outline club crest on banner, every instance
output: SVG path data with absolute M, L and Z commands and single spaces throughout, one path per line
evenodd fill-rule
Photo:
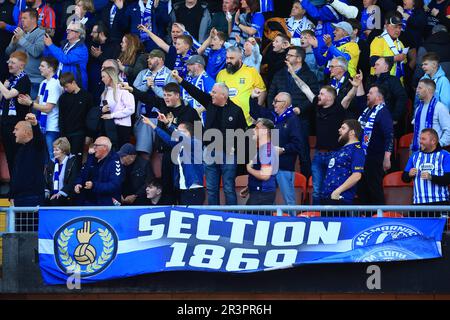
M 97 218 L 89 217 L 82 217 L 68 222 L 58 229 L 54 236 L 54 243 L 55 257 L 57 264 L 62 271 L 68 274 L 79 273 L 82 278 L 92 276 L 105 270 L 112 262 L 115 258 L 117 253 L 118 241 L 117 235 L 114 229 L 104 221 Z

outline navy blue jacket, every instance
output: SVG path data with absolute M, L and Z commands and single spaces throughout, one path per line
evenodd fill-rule
M 367 151 L 366 158 L 384 159 L 384 152 L 393 152 L 393 121 L 389 110 L 386 105 L 382 110 L 379 111 L 375 119 L 372 133 Z M 366 102 L 367 100 L 365 95 L 357 97 L 358 102 L 361 112 L 367 107 Z
M 81 171 L 81 172 L 75 183 L 75 184 L 80 184 L 84 187 L 86 181 L 93 181 L 93 188 L 90 190 L 82 189 L 82 205 L 94 205 L 113 206 L 113 198 L 120 202 L 121 196 L 121 187 L 123 180 L 123 170 L 119 155 L 115 152 L 110 152 L 105 158 L 98 162 L 94 155 L 89 155 L 87 160 Z
M 300 126 L 301 126 L 299 118 L 294 113 L 291 116 L 286 118 L 282 121 L 275 124 L 275 128 L 279 130 L 279 146 L 285 149 L 285 152 L 279 156 L 279 170 L 295 171 L 296 156 L 301 152 L 301 143 L 302 143 Z M 259 106 L 256 98 L 250 98 L 250 115 L 255 119 L 262 118 L 266 118 L 274 121 L 276 114 L 272 109 L 266 108 Z
M 189 163 L 180 162 L 182 167 L 185 180 L 186 187 L 189 189 L 193 184 L 203 185 L 203 178 L 204 172 L 202 158 L 202 142 L 197 139 L 191 139 L 183 136 L 183 139 L 190 139 L 190 161 Z M 180 142 L 172 140 L 170 136 L 165 131 L 158 127 L 155 129 L 156 133 L 165 143 L 173 148 Z M 175 187 L 180 188 L 180 182 L 179 165 L 174 163 L 174 181 Z M 175 128 L 173 125 L 169 127 L 169 131 L 173 132 Z

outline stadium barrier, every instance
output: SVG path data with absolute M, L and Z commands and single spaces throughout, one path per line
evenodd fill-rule
M 279 206 L 246 206 L 238 205 L 236 206 L 190 206 L 190 208 L 214 211 L 231 212 L 235 213 L 277 216 L 281 218 L 287 216 L 308 217 L 306 218 L 319 217 L 359 217 L 374 218 L 379 217 L 402 218 L 429 218 L 446 217 L 448 222 L 448 215 L 450 211 L 450 206 L 353 206 L 287 206 L 283 205 Z M 97 207 L 88 206 L 84 207 L 0 207 L 0 211 L 6 212 L 6 233 L 27 232 L 36 232 L 38 229 L 38 213 L 40 208 L 55 209 L 72 209 L 86 211 L 102 211 L 106 207 Z M 139 209 L 148 208 L 155 208 L 155 206 L 150 207 L 140 206 L 115 206 L 107 208 L 110 210 Z M 446 223 L 445 232 L 449 231 L 449 223 Z M 0 236 L 4 233 L 0 229 Z

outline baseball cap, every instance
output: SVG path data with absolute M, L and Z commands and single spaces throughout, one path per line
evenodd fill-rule
M 349 22 L 341 21 L 343 22 L 336 23 L 332 23 L 333 28 L 338 28 L 342 29 L 349 35 L 351 35 L 353 31 L 353 29 Z
M 401 25 L 402 23 L 402 19 L 399 17 L 395 15 L 391 17 L 388 20 L 388 24 L 397 25 Z
M 205 61 L 203 57 L 199 55 L 192 55 L 186 62 L 186 64 L 193 64 L 197 63 L 202 65 L 205 66 Z
M 118 152 L 118 154 L 121 158 L 122 157 L 129 155 L 135 155 L 137 154 L 135 146 L 130 143 L 127 143 L 123 145 Z
M 153 50 L 148 54 L 150 58 L 157 57 L 163 59 L 165 59 L 165 55 L 163 51 L 159 49 L 155 49 Z

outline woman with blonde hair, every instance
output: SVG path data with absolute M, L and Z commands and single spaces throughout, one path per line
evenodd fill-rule
M 88 37 L 91 33 L 92 29 L 96 22 L 94 14 L 95 10 L 92 0 L 75 0 L 75 11 L 74 15 L 70 17 L 69 21 L 67 21 L 67 26 L 71 22 L 79 22 L 84 25 Z
M 138 73 L 142 70 L 147 69 L 147 55 L 144 51 L 143 46 L 138 36 L 133 34 L 127 34 L 123 36 L 121 43 L 121 52 L 118 59 L 119 67 L 121 73 L 120 75 L 124 82 L 133 83 Z
M 71 145 L 66 137 L 60 137 L 53 142 L 53 149 L 54 161 L 50 161 L 45 171 L 46 185 L 45 193 L 47 201 L 49 205 L 58 206 L 70 205 L 73 194 L 76 179 L 80 170 L 80 166 L 76 158 L 71 152 Z
M 104 134 L 111 138 L 114 132 L 108 132 L 108 123 L 112 119 L 116 129 L 117 141 L 116 146 L 118 150 L 125 143 L 129 142 L 132 130 L 131 116 L 135 111 L 135 102 L 133 94 L 119 87 L 119 80 L 118 75 L 114 68 L 108 67 L 103 69 L 101 75 L 102 81 L 105 85 L 105 89 L 101 96 L 102 106 L 102 115 L 101 117 L 104 121 Z

